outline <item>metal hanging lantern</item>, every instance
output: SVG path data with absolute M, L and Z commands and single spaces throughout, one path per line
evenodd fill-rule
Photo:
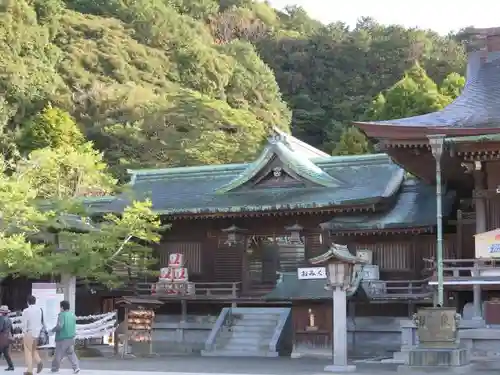
M 443 155 L 444 145 L 444 140 L 445 136 L 440 134 L 436 134 L 438 135 L 430 135 L 428 136 L 429 142 L 431 149 L 432 155 L 433 155 L 435 159 L 441 159 L 442 153 Z
M 240 228 L 233 224 L 229 227 L 225 229 L 222 229 L 222 233 L 223 232 L 227 234 L 227 239 L 224 244 L 228 245 L 229 246 L 236 246 L 236 245 L 244 242 L 244 234 L 245 230 Z
M 288 238 L 289 243 L 292 244 L 298 244 L 302 245 L 304 244 L 302 235 L 301 234 L 301 233 L 303 229 L 304 228 L 297 223 L 293 225 L 286 227 L 285 228 L 286 231 L 290 232 L 290 234 Z

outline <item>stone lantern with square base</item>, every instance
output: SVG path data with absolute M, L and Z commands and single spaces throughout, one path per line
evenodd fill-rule
M 347 297 L 346 292 L 353 284 L 356 278 L 354 265 L 364 263 L 363 260 L 351 254 L 346 245 L 333 244 L 327 252 L 315 258 L 310 259 L 310 263 L 314 265 L 325 265 L 327 270 L 328 282 L 327 287 L 333 290 L 333 333 L 332 337 L 333 357 L 333 364 L 325 367 L 324 371 L 333 372 L 352 372 L 356 370 L 356 366 L 347 364 Z

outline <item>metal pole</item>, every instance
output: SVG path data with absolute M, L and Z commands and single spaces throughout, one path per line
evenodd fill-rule
M 443 270 L 443 238 L 442 215 L 442 192 L 441 169 L 441 158 L 439 154 L 439 157 L 436 157 L 436 201 L 437 239 L 436 247 L 437 263 L 438 291 L 438 305 L 444 306 L 444 294 L 443 277 L 444 279 Z
M 436 180 L 436 210 L 437 232 L 436 250 L 437 264 L 438 292 L 437 305 L 444 306 L 444 287 L 443 283 L 444 279 L 443 270 L 443 237 L 442 214 L 442 183 L 441 160 L 443 152 L 445 135 L 443 134 L 437 134 L 433 135 L 428 135 L 429 142 L 431 150 L 436 162 L 436 174 L 435 178 Z

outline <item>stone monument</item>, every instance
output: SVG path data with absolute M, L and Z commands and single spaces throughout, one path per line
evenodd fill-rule
M 398 367 L 398 372 L 409 373 L 414 371 L 421 372 L 442 372 L 448 370 L 455 372 L 463 372 L 470 371 L 470 351 L 466 348 L 460 347 L 458 336 L 458 327 L 460 320 L 460 316 L 454 308 L 440 307 L 421 308 L 413 317 L 414 322 L 417 328 L 417 334 L 419 342 L 417 346 L 409 350 L 407 363 Z

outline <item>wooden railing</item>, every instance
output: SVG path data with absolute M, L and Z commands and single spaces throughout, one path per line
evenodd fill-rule
M 468 278 L 482 276 L 486 276 L 484 271 L 498 270 L 500 275 L 500 259 L 486 258 L 482 258 L 480 259 L 443 259 L 443 274 L 445 278 Z M 434 277 L 437 273 L 437 261 L 433 258 L 423 260 L 426 262 L 426 270 L 430 272 Z
M 430 298 L 432 295 L 432 290 L 428 284 L 429 278 L 418 280 L 388 280 L 366 281 L 362 281 L 362 286 L 370 299 L 379 300 L 417 300 Z
M 179 297 L 197 299 L 217 299 L 238 298 L 241 292 L 241 282 L 191 282 L 187 283 L 173 283 L 175 293 L 169 293 L 163 290 L 158 290 L 153 294 L 159 298 L 170 298 L 174 299 Z M 138 283 L 136 286 L 136 293 L 142 295 L 152 295 L 152 283 Z

